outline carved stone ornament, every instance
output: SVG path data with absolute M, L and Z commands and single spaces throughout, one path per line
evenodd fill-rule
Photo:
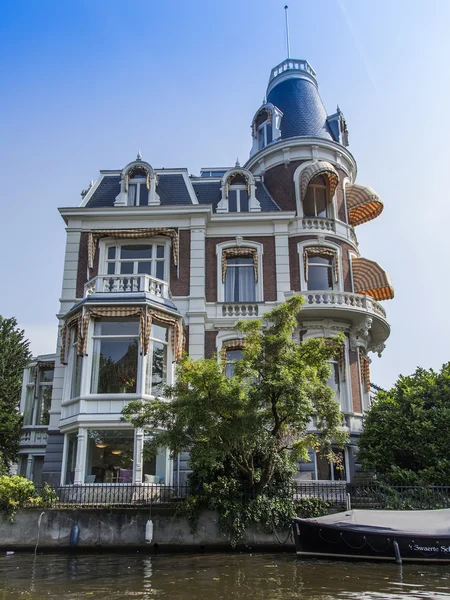
M 359 348 L 367 349 L 370 342 L 370 331 L 373 321 L 372 317 L 366 317 L 361 323 L 350 328 L 349 337 L 350 347 L 352 351 L 356 351 Z
M 238 247 L 242 245 L 243 241 L 243 237 L 241 236 L 236 236 L 236 244 Z
M 381 359 L 381 355 L 384 350 L 386 346 L 386 344 L 385 343 L 381 343 L 377 345 L 373 345 L 369 347 L 369 351 L 376 353 L 378 355 Z

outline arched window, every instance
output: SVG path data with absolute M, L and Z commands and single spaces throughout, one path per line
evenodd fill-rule
M 318 175 L 309 183 L 303 202 L 303 212 L 305 217 L 318 217 L 325 218 L 329 217 L 329 187 L 326 178 L 322 175 Z
M 135 169 L 130 173 L 128 185 L 128 206 L 139 206 L 148 205 L 148 195 L 149 191 L 147 185 L 147 172 L 143 169 Z

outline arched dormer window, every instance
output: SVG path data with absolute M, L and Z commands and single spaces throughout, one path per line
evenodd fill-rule
M 308 186 L 303 202 L 303 213 L 305 217 L 320 217 L 325 218 L 330 217 L 330 202 L 329 185 L 326 178 L 322 175 L 318 175 L 312 179 Z
M 156 205 L 160 205 L 160 198 L 156 192 L 157 180 L 156 174 L 150 164 L 140 159 L 140 155 L 138 155 L 138 160 L 128 164 L 123 170 L 121 176 L 121 190 L 115 200 L 114 206 L 135 206 Z
M 259 202 L 256 197 L 256 185 L 254 175 L 249 171 L 238 166 L 226 172 L 222 179 L 221 186 L 221 199 L 217 206 L 217 213 L 236 212 L 254 212 L 261 211 L 261 207 Z
M 252 156 L 264 148 L 272 142 L 278 139 L 281 135 L 281 120 L 283 113 L 271 103 L 265 103 L 257 112 L 254 117 L 252 123 L 252 130 L 253 144 L 250 156 Z

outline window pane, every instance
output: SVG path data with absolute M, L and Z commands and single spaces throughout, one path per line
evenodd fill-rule
M 143 259 L 152 257 L 152 247 L 148 245 L 127 245 L 125 246 L 121 246 L 121 259 L 138 259 L 143 258 Z
M 116 247 L 109 247 L 108 250 L 108 259 L 110 260 L 114 260 L 115 258 L 116 251 Z
M 34 386 L 32 387 L 28 387 L 26 393 L 26 397 L 24 410 L 23 423 L 25 425 L 32 425 L 32 416 L 34 397 Z
M 312 217 L 316 216 L 315 213 L 314 198 L 314 194 L 313 187 L 309 186 L 306 193 L 303 203 L 303 208 L 304 216 L 308 217 Z
M 121 321 L 113 320 L 97 320 L 96 323 L 96 328 L 95 335 L 139 335 L 139 322 L 136 320 Z
M 100 394 L 109 393 L 135 393 L 136 389 L 138 356 L 138 341 L 134 339 L 96 339 L 94 342 L 93 363 L 91 392 Z
M 325 267 L 313 264 L 309 264 L 308 273 L 308 285 L 307 289 L 310 290 L 324 290 L 324 291 L 333 289 L 331 274 L 331 267 Z
M 132 483 L 134 442 L 134 432 L 130 430 L 89 430 L 88 437 L 86 463 L 86 483 Z
M 167 368 L 167 346 L 157 342 L 153 342 L 152 369 L 151 394 L 155 396 L 159 396 L 163 394 L 163 389 L 166 384 L 167 374 L 166 376 Z
M 331 265 L 332 263 L 332 259 L 330 258 L 319 256 L 310 256 L 308 259 L 309 264 L 313 263 L 316 264 Z
M 133 262 L 123 262 L 121 263 L 120 264 L 120 273 L 123 274 L 133 274 L 134 264 Z
M 136 184 L 131 184 L 129 185 L 128 196 L 128 205 L 131 206 L 136 206 L 137 188 Z
M 65 475 L 65 484 L 73 484 L 74 482 L 76 462 L 77 448 L 77 434 L 68 434 L 67 437 L 67 455 Z
M 108 263 L 107 266 L 107 274 L 109 274 L 111 275 L 115 273 L 115 263 Z
M 225 302 L 254 302 L 256 297 L 256 290 L 253 264 L 246 266 L 228 266 L 225 278 Z M 234 260 L 249 260 L 253 263 L 252 259 L 231 259 Z
M 157 248 L 157 258 L 164 258 L 165 254 L 165 246 L 163 245 L 158 245 Z
M 39 393 L 39 416 L 35 424 L 45 425 L 49 425 L 49 412 L 51 404 L 52 386 L 40 386 Z
M 228 259 L 227 260 L 227 266 L 244 265 L 253 267 L 253 259 L 251 258 L 230 258 Z
M 327 188 L 316 187 L 315 190 L 316 202 L 316 206 L 317 216 L 320 217 L 325 218 L 327 215 L 326 189 Z
M 264 128 L 264 126 L 258 130 L 258 149 L 260 150 L 264 147 L 265 143 Z
M 331 480 L 332 478 L 331 469 L 331 465 L 326 458 L 317 453 L 317 480 Z
M 148 195 L 149 189 L 148 191 L 146 183 L 142 183 L 141 185 L 140 183 L 140 192 L 139 205 L 142 206 L 148 205 Z
M 233 213 L 237 212 L 237 194 L 236 190 L 230 190 L 229 195 L 229 213 Z
M 266 126 L 266 130 L 267 144 L 271 143 L 272 141 L 272 126 L 268 124 Z
M 81 382 L 82 362 L 83 358 L 77 354 L 76 349 L 74 347 L 73 356 L 74 363 L 73 367 L 71 387 L 71 393 L 70 397 L 73 398 L 79 397 L 80 394 Z
M 335 481 L 340 480 L 346 480 L 346 476 L 345 465 L 344 455 L 342 451 L 335 448 L 333 448 L 334 452 L 339 456 L 339 460 L 335 462 L 333 460 L 333 475 Z
M 167 343 L 168 335 L 168 329 L 165 327 L 153 323 L 151 328 L 151 332 L 150 334 L 151 338 L 155 338 L 162 341 L 166 341 Z
M 44 370 L 40 369 L 40 382 L 52 382 L 53 380 L 54 373 L 54 369 L 49 369 Z
M 146 274 L 151 275 L 151 269 L 152 263 L 150 262 L 138 262 L 138 273 L 141 274 Z
M 226 355 L 226 367 L 225 371 L 226 377 L 230 377 L 234 375 L 234 368 L 236 361 L 241 360 L 242 358 L 242 349 L 236 349 L 234 350 L 227 350 Z
M 157 261 L 156 264 L 156 277 L 159 279 L 163 280 L 164 278 L 164 262 L 162 261 Z
M 249 208 L 248 207 L 248 193 L 246 189 L 242 190 L 240 190 L 240 211 L 243 212 L 248 212 Z

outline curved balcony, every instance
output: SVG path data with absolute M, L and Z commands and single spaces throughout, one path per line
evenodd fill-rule
M 157 297 L 170 299 L 171 295 L 168 282 L 156 278 L 146 274 L 139 275 L 98 275 L 85 284 L 84 291 L 84 298 L 94 294 L 120 294 L 141 293 L 145 292 Z
M 305 299 L 305 304 L 302 310 L 300 320 L 307 319 L 330 319 L 347 322 L 353 325 L 359 325 L 365 317 L 370 317 L 372 321 L 370 329 L 371 341 L 373 345 L 383 344 L 389 336 L 390 332 L 390 327 L 386 320 L 386 312 L 383 306 L 372 298 L 366 295 L 347 292 L 313 290 L 305 292 L 295 292 L 295 294 L 301 294 Z
M 297 233 L 309 232 L 307 233 L 317 233 L 334 234 L 342 238 L 347 240 L 356 246 L 358 245 L 357 238 L 353 226 L 347 224 L 341 221 L 337 220 L 320 217 L 304 217 L 298 220 L 296 224 Z

